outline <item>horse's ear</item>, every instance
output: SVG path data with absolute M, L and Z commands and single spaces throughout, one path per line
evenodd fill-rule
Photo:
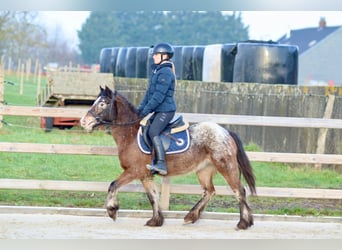
M 111 97 L 113 92 L 112 91 L 108 86 L 105 86 L 105 92 L 107 96 Z

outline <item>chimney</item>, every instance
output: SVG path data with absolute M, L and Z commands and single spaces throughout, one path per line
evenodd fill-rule
M 321 17 L 319 21 L 319 28 L 325 28 L 326 26 L 326 19 L 323 17 Z

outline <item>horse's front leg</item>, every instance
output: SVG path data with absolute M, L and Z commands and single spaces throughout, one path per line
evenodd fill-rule
M 108 189 L 108 193 L 106 202 L 106 206 L 107 212 L 110 218 L 111 218 L 115 221 L 117 217 L 117 213 L 119 209 L 119 202 L 117 197 L 119 188 L 131 182 L 134 178 L 127 172 L 123 172 L 118 179 L 114 180 L 110 185 Z
M 154 227 L 161 226 L 163 225 L 164 219 L 162 212 L 160 208 L 159 197 L 159 193 L 156 185 L 153 179 L 153 177 L 147 177 L 141 180 L 143 187 L 144 187 L 153 210 L 153 215 L 151 219 L 147 221 L 145 225 L 148 226 Z

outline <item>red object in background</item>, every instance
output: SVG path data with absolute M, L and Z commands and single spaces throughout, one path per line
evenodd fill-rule
M 40 127 L 45 129 L 46 131 L 50 131 L 55 127 L 62 129 L 67 128 L 71 128 L 71 127 L 79 125 L 79 118 L 71 118 L 53 117 L 42 117 Z

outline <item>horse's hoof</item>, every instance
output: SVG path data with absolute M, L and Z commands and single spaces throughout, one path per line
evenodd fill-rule
M 183 226 L 184 225 L 193 224 L 195 222 L 191 221 L 188 221 L 190 220 L 186 221 L 184 220 Z
M 184 224 L 194 224 L 199 218 L 200 217 L 193 214 L 194 213 L 190 213 L 184 217 Z
M 155 227 L 159 227 L 163 225 L 164 220 L 163 217 L 157 217 L 159 218 L 153 217 L 155 218 L 152 218 L 146 222 L 145 226 Z
M 249 225 L 250 227 L 249 223 L 245 220 L 240 220 L 235 229 L 236 230 L 244 230 L 248 229 Z
M 115 222 L 117 218 L 117 216 L 118 208 L 112 207 L 107 207 L 107 212 L 109 217 L 113 219 Z

